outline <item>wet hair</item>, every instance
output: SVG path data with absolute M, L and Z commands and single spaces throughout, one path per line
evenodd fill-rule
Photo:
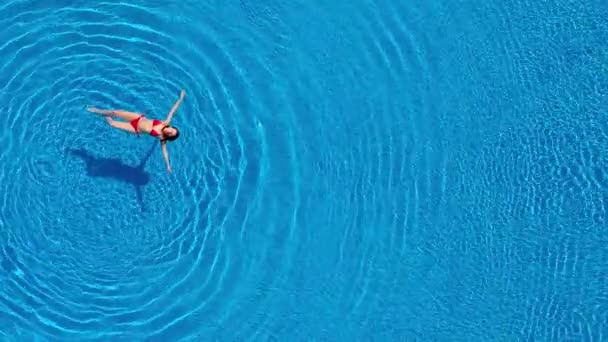
M 167 126 L 163 128 L 163 132 L 165 128 L 174 128 L 176 133 L 172 136 L 165 136 L 165 139 L 162 140 L 167 141 L 172 141 L 176 140 L 179 136 L 179 130 L 175 127 L 171 126 Z

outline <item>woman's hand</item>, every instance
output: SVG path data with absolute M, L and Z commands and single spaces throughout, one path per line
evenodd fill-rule
M 182 90 L 180 94 L 180 100 L 184 100 L 183 99 L 185 95 L 185 90 Z

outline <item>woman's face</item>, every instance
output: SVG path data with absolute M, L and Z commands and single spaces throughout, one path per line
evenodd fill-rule
M 177 134 L 177 130 L 175 128 L 171 127 L 165 127 L 162 132 L 163 132 L 164 135 L 168 137 L 172 137 L 176 135 Z

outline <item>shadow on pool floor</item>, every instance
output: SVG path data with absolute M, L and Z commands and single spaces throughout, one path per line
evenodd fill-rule
M 144 170 L 145 165 L 157 145 L 155 143 L 145 155 L 137 166 L 133 166 L 126 164 L 118 158 L 113 158 L 97 157 L 85 149 L 81 148 L 75 149 L 66 149 L 67 153 L 77 157 L 85 162 L 87 175 L 91 177 L 96 177 L 107 178 L 130 184 L 135 187 L 138 201 L 143 210 L 145 211 L 141 187 L 148 184 L 150 180 L 150 175 Z

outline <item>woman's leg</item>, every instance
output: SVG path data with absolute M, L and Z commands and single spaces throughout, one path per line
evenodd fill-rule
M 143 114 L 131 112 L 119 110 L 105 110 L 99 109 L 92 107 L 88 107 L 90 108 L 86 108 L 91 112 L 96 113 L 103 115 L 110 116 L 115 116 L 127 121 L 131 121 L 141 116 Z
M 125 122 L 121 122 L 114 120 L 110 117 L 108 117 L 110 116 L 106 117 L 106 120 L 112 127 L 120 129 L 128 132 L 131 133 L 137 134 L 137 133 L 134 128 L 130 123 Z
M 111 110 L 104 110 L 93 107 L 87 107 L 87 111 L 95 113 L 108 116 L 109 115 L 113 115 L 113 111 Z

